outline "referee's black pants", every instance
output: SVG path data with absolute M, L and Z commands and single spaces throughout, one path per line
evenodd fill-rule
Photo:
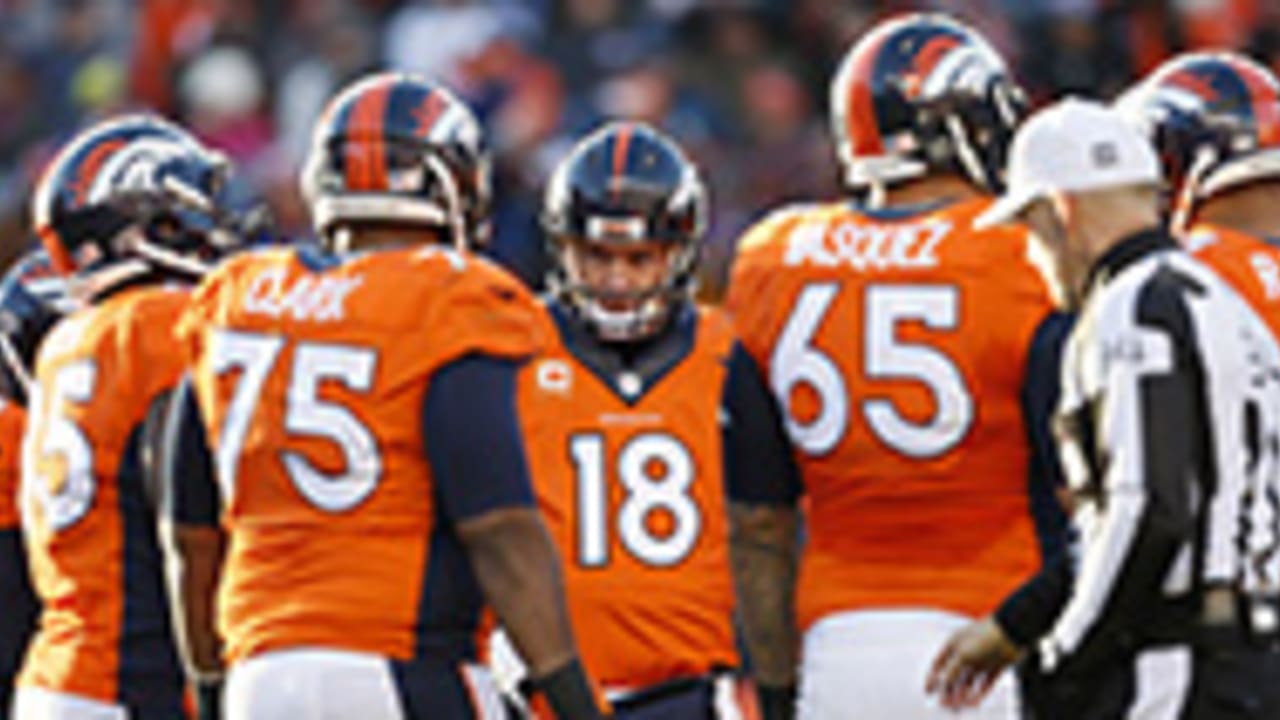
M 1193 645 L 1168 645 L 1145 648 L 1083 676 L 1065 677 L 1024 675 L 1024 718 L 1041 720 L 1280 720 L 1280 643 L 1246 640 L 1234 633 L 1230 636 L 1199 641 Z

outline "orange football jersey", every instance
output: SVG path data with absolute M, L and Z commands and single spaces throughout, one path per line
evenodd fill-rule
M 170 333 L 189 296 L 181 288 L 132 288 L 61 320 L 41 344 L 23 450 L 22 512 L 33 581 L 44 608 L 37 633 L 28 652 L 19 684 L 75 694 L 106 702 L 155 703 L 164 693 L 179 697 L 183 682 L 173 645 L 153 515 L 143 489 L 136 433 L 154 399 L 177 383 L 184 369 L 180 353 L 175 352 Z
M 0 530 L 17 528 L 20 524 L 18 509 L 18 494 L 20 471 L 20 451 L 25 413 L 19 406 L 5 399 L 0 399 Z
M 1036 327 L 1051 307 L 1044 281 L 1028 262 L 1025 236 L 1006 230 L 977 233 L 971 221 L 988 203 L 979 199 L 920 214 L 874 216 L 843 203 L 787 208 L 768 217 L 744 235 L 735 260 L 727 302 L 747 350 L 756 358 L 781 406 L 798 458 L 805 490 L 808 534 L 797 592 L 797 617 L 803 628 L 831 612 L 876 607 L 933 607 L 973 615 L 988 612 L 1039 564 L 1028 502 L 1028 449 L 1019 400 L 1027 348 Z
M 230 543 L 219 596 L 219 624 L 231 662 L 280 647 L 317 646 L 373 653 L 406 660 L 423 654 L 465 654 L 472 641 L 464 624 L 473 598 L 479 598 L 457 546 L 436 523 L 432 474 L 424 452 L 423 399 L 434 370 L 471 352 L 517 359 L 536 353 L 548 334 L 541 308 L 517 281 L 486 261 L 431 245 L 335 258 L 284 248 L 230 258 L 200 285 L 178 331 L 191 353 L 195 389 L 215 459 Z
M 1197 258 L 1211 267 L 1233 287 L 1254 309 L 1264 320 L 1275 336 L 1280 340 L 1280 249 L 1259 238 L 1225 228 L 1202 224 L 1194 226 L 1187 234 L 1185 244 Z
M 717 311 L 703 310 L 674 332 L 688 331 L 688 351 L 665 372 L 648 380 L 628 372 L 606 379 L 575 353 L 564 339 L 523 369 L 519 383 L 519 409 L 538 500 L 564 562 L 566 589 L 572 620 L 586 668 L 605 689 L 635 689 L 675 678 L 702 675 L 715 668 L 738 665 L 732 622 L 734 595 L 728 549 L 720 410 L 729 354 L 735 340 L 729 321 Z

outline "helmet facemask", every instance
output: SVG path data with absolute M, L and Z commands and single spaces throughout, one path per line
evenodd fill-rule
M 697 249 L 693 244 L 597 235 L 592 238 L 570 237 L 552 238 L 551 246 L 556 268 L 548 282 L 552 291 L 564 300 L 597 337 L 606 342 L 637 342 L 652 336 L 665 327 L 675 309 L 692 298 Z M 619 274 L 653 274 L 654 280 L 640 287 L 621 289 L 607 287 L 611 275 L 615 284 L 627 284 L 616 279 Z M 600 266 L 611 262 L 633 265 L 629 270 L 605 269 Z M 641 261 L 650 267 L 637 269 L 636 257 L 648 258 Z M 612 220 L 614 224 L 626 226 L 627 220 Z
M 187 281 L 203 275 L 212 259 L 240 244 L 235 218 L 226 204 L 226 180 L 230 167 L 224 155 L 208 149 L 184 131 L 152 115 L 128 115 L 97 123 L 62 148 L 40 179 L 32 203 L 33 224 L 58 272 L 74 277 L 69 284 L 76 297 L 87 299 L 142 276 L 173 276 Z
M 223 206 L 227 165 L 216 155 L 209 164 L 164 174 L 159 178 L 160 192 L 122 194 L 113 204 L 117 212 L 133 221 L 112 240 L 120 256 L 135 256 L 166 273 L 193 280 L 204 275 L 218 258 L 232 251 L 241 244 L 235 219 Z

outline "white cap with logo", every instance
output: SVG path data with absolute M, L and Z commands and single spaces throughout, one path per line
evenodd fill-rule
M 1036 112 L 1019 128 L 1011 144 L 1006 191 L 993 205 L 975 219 L 975 226 L 980 229 L 1007 222 L 1051 191 L 1088 191 L 1117 187 L 1160 183 L 1162 170 L 1155 152 L 1149 141 L 1114 109 L 1096 101 L 1069 97 Z

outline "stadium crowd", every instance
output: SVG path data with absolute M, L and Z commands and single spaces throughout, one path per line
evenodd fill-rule
M 240 163 L 247 186 L 267 197 L 283 230 L 295 236 L 309 232 L 294 179 L 312 118 L 335 88 L 375 66 L 419 71 L 456 87 L 485 124 L 497 164 L 497 249 L 528 279 L 540 279 L 543 257 L 534 238 L 538 188 L 573 139 L 605 117 L 641 118 L 675 134 L 705 169 L 714 192 L 703 283 L 710 296 L 720 295 L 735 236 L 764 209 L 790 199 L 833 196 L 837 188 L 825 117 L 828 74 L 847 46 L 878 18 L 906 9 L 937 9 L 952 13 L 982 31 L 1011 63 L 1034 100 L 1082 90 L 1106 98 L 1175 52 L 1203 47 L 1233 47 L 1280 68 L 1280 5 L 1262 0 L 934 0 L 635 0 L 4 0 L 0 13 L 0 237 L 7 257 L 23 246 L 25 201 L 38 171 L 60 142 L 87 121 L 124 108 L 149 107 L 175 119 Z

